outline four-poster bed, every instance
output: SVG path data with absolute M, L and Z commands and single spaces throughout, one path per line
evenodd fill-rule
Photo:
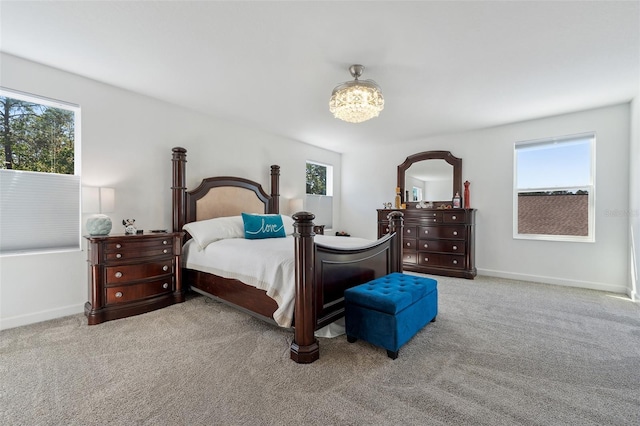
M 390 233 L 379 240 L 357 247 L 334 247 L 314 242 L 313 222 L 314 214 L 307 212 L 298 212 L 293 215 L 293 238 L 295 271 L 292 282 L 294 293 L 293 317 L 294 337 L 290 351 L 291 359 L 299 363 L 310 363 L 319 358 L 319 346 L 313 332 L 344 316 L 344 306 L 343 293 L 345 289 L 391 273 L 402 271 L 402 213 L 396 212 L 390 213 Z M 279 214 L 279 166 L 271 166 L 270 194 L 266 193 L 259 183 L 242 178 L 225 176 L 204 178 L 197 188 L 188 191 L 186 187 L 186 149 L 178 147 L 172 149 L 172 181 L 173 231 L 183 231 L 185 224 L 201 223 L 217 218 L 237 217 L 243 213 Z M 273 322 L 278 303 L 263 290 L 247 284 L 240 280 L 184 267 L 183 272 L 184 286 L 204 295 L 215 298 L 268 321 Z M 347 241 L 345 237 L 331 237 Z

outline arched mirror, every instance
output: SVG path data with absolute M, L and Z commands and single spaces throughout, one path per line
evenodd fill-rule
M 408 204 L 422 201 L 431 202 L 436 205 L 450 202 L 457 191 L 462 196 L 462 159 L 454 156 L 448 151 L 426 151 L 408 156 L 405 161 L 398 166 L 397 185 L 400 189 L 403 202 Z

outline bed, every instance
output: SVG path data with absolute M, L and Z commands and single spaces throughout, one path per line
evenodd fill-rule
M 379 240 L 360 245 L 346 237 L 333 237 L 333 242 L 320 243 L 321 235 L 315 240 L 313 213 L 299 211 L 291 216 L 292 228 L 291 235 L 279 240 L 280 250 L 287 251 L 282 245 L 289 241 L 293 248 L 290 252 L 294 257 L 288 261 L 293 265 L 292 282 L 279 284 L 292 286 L 292 323 L 294 335 L 290 350 L 291 359 L 298 363 L 310 363 L 320 358 L 319 343 L 313 332 L 345 316 L 343 294 L 345 289 L 393 272 L 402 272 L 402 212 L 395 211 L 390 214 L 390 233 Z M 270 193 L 266 193 L 261 184 L 241 177 L 222 176 L 205 178 L 193 191 L 186 188 L 186 149 L 178 147 L 172 149 L 172 225 L 174 231 L 182 231 L 190 226 L 199 226 L 206 223 L 235 218 L 245 213 L 257 215 L 279 215 L 279 185 L 280 167 L 274 164 L 270 171 Z M 267 290 L 246 281 L 241 274 L 224 276 L 214 273 L 216 269 L 197 268 L 198 261 L 191 260 L 185 255 L 186 263 L 182 270 L 183 285 L 188 289 L 226 303 L 269 322 L 283 326 L 283 320 L 277 321 L 273 318 L 280 306 Z M 193 247 L 195 238 L 187 232 L 185 236 L 185 251 L 198 252 Z M 246 243 L 238 240 L 225 243 L 233 245 Z M 248 256 L 249 249 L 245 249 L 241 257 Z M 345 241 L 341 244 L 333 244 L 340 239 Z M 211 247 L 223 241 L 215 241 Z

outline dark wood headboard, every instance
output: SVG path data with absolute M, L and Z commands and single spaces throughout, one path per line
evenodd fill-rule
M 224 216 L 237 216 L 242 212 L 279 214 L 279 185 L 280 167 L 276 165 L 271 165 L 271 185 L 270 196 L 265 192 L 261 184 L 244 178 L 227 176 L 204 178 L 197 188 L 187 191 L 186 184 L 186 149 L 179 147 L 174 147 L 172 156 L 173 172 L 172 180 L 173 208 L 173 231 L 181 231 L 185 223 Z

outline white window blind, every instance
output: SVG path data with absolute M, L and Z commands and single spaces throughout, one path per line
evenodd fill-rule
M 80 249 L 80 176 L 12 170 L 0 170 L 0 254 L 10 254 L 28 251 L 43 251 L 67 249 Z
M 332 229 L 332 219 L 333 207 L 332 196 L 306 194 L 305 205 L 304 207 L 306 211 L 312 212 L 315 216 L 314 223 L 316 225 L 324 225 L 328 229 Z

